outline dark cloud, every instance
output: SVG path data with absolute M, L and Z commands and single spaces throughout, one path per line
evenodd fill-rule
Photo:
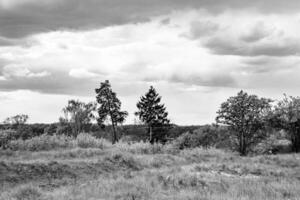
M 239 69 L 253 74 L 257 74 L 275 72 L 287 70 L 290 70 L 294 68 L 299 65 L 299 60 L 288 59 L 289 62 L 288 62 L 279 58 L 262 56 L 263 57 L 255 57 L 247 58 L 242 61 L 244 65 L 245 66 Z
M 272 31 L 267 29 L 267 28 L 263 22 L 259 22 L 246 34 L 241 36 L 241 40 L 245 41 L 246 42 L 256 42 L 268 36 L 272 33 Z
M 35 91 L 43 93 L 60 94 L 90 95 L 94 92 L 93 90 L 97 85 L 97 81 L 93 79 L 88 79 L 84 80 L 71 77 L 66 73 L 59 71 L 51 71 L 51 75 L 43 77 L 17 77 L 15 76 L 7 78 L 7 80 L 1 81 L 0 87 L 0 91 L 28 90 Z
M 1 37 L 0 38 L 0 46 L 12 46 L 16 45 L 16 42 L 13 40 Z
M 300 51 L 300 43 L 296 40 L 297 41 L 289 40 L 277 41 L 273 41 L 266 43 L 248 44 L 241 41 L 233 41 L 229 39 L 221 38 L 212 38 L 207 42 L 206 41 L 205 46 L 210 49 L 213 53 L 221 55 L 229 55 L 252 56 L 280 56 L 278 57 L 284 56 L 299 55 Z
M 216 13 L 221 12 L 227 9 L 246 9 L 251 8 L 265 13 L 284 12 L 289 13 L 294 12 L 298 12 L 300 8 L 300 2 L 297 0 L 291 0 L 288 2 L 280 0 L 251 0 L 230 0 L 226 1 L 222 0 L 136 0 L 70 0 L 53 1 L 48 0 L 44 1 L 29 1 L 23 4 L 19 2 L 16 6 L 4 7 L 0 5 L 0 35 L 9 38 L 18 38 L 41 32 L 48 32 L 52 30 L 65 29 L 90 29 L 127 23 L 132 23 L 144 21 L 149 19 L 149 17 L 168 13 L 175 10 L 190 8 L 194 9 L 201 8 Z
M 213 74 L 211 75 L 207 75 L 207 77 L 205 77 L 197 75 L 184 76 L 174 75 L 170 77 L 169 81 L 177 83 L 182 83 L 190 85 L 206 86 L 213 87 L 233 87 L 236 85 L 235 80 L 230 76 L 225 74 L 219 75 L 221 74 Z
M 220 29 L 219 25 L 213 22 L 209 21 L 193 21 L 190 26 L 190 32 L 187 36 L 188 38 L 193 39 L 197 39 L 203 36 L 211 35 Z
M 144 77 L 144 81 L 149 82 L 154 82 L 164 80 L 162 81 L 167 81 L 173 83 L 182 83 L 188 85 L 206 86 L 211 87 L 232 87 L 236 86 L 236 82 L 235 82 L 234 78 L 227 74 L 220 74 L 214 73 L 216 74 L 209 74 L 204 77 L 204 75 L 196 75 L 198 74 L 192 75 L 182 75 L 174 74 L 169 77 L 150 76 Z
M 170 18 L 168 18 L 161 20 L 160 24 L 161 23 L 163 25 L 169 25 L 171 21 Z
M 112 84 L 114 91 L 123 96 L 126 96 L 134 94 L 138 91 L 145 87 L 145 83 L 134 83 L 134 81 L 129 81 L 125 82 L 117 78 L 114 78 L 104 74 L 99 74 L 99 77 L 93 78 L 83 78 L 85 77 L 78 78 L 70 76 L 68 71 L 49 71 L 50 75 L 42 77 L 23 77 L 12 76 L 7 78 L 7 80 L 0 80 L 0 91 L 5 91 L 28 90 L 48 94 L 63 94 L 67 95 L 88 96 L 95 96 L 95 88 L 99 87 L 100 83 L 106 80 L 110 80 Z M 1 75 L 1 66 L 0 68 L 0 77 Z

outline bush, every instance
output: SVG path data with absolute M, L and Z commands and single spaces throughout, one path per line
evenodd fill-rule
M 8 129 L 9 130 L 0 130 L 0 148 L 5 149 L 7 148 L 8 144 L 11 140 L 15 139 L 16 135 L 16 131 Z
M 18 139 L 19 140 L 14 140 L 9 142 L 8 146 L 11 150 L 15 150 L 23 151 L 21 150 L 30 151 L 41 151 L 45 150 L 45 151 L 49 150 L 65 148 L 70 148 L 74 147 L 74 143 L 72 138 L 67 136 L 61 135 L 54 135 L 52 136 L 44 134 L 43 135 L 26 140 Z
M 103 139 L 98 139 L 95 137 L 89 134 L 85 133 L 81 133 L 76 137 L 77 146 L 81 148 L 99 148 L 104 149 L 104 145 L 105 147 L 108 142 L 107 142 Z
M 230 148 L 231 144 L 231 139 L 229 136 L 228 131 L 225 127 L 221 127 L 212 125 L 207 125 L 195 130 L 192 132 L 187 132 L 183 134 L 171 142 L 175 149 L 180 149 L 180 150 L 188 148 L 194 148 L 198 147 L 207 148 L 213 147 L 222 148 Z
M 73 148 L 77 147 L 84 148 L 99 148 L 103 149 L 107 146 L 109 146 L 109 142 L 103 139 L 98 139 L 89 134 L 85 133 L 81 133 L 75 138 L 69 136 L 63 135 L 50 135 L 44 134 L 40 136 L 31 138 L 32 139 L 24 140 L 21 139 L 9 141 L 7 145 L 8 148 L 15 151 L 45 151 L 59 149 Z
M 142 154 L 151 154 L 162 153 L 163 151 L 164 145 L 159 143 L 156 143 L 152 144 L 148 142 L 140 141 L 141 142 L 127 143 L 123 142 L 119 142 L 117 145 L 120 150 L 129 152 L 133 153 Z
M 173 141 L 173 145 L 177 148 L 181 150 L 184 149 L 189 148 L 204 147 L 208 147 L 207 141 L 204 141 L 205 135 L 202 134 L 202 132 L 198 133 L 192 133 L 186 132 Z

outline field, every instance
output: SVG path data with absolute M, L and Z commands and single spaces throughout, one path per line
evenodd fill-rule
M 97 144 L 89 141 L 92 145 L 76 145 L 50 150 L 27 149 L 17 150 L 2 150 L 0 154 L 0 182 L 1 189 L 0 200 L 7 200 L 97 200 L 101 199 L 106 200 L 139 200 L 155 199 L 167 200 L 172 199 L 185 200 L 234 200 L 238 199 L 249 200 L 279 200 L 286 199 L 293 200 L 300 199 L 300 154 L 265 155 L 249 157 L 241 157 L 234 153 L 216 149 L 203 149 L 199 148 L 180 150 L 171 145 L 151 145 L 143 142 L 131 144 L 121 142 L 113 146 L 103 140 Z

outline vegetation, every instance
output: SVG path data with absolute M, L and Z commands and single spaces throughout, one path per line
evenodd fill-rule
M 18 115 L 6 118 L 3 123 L 6 124 L 16 125 L 16 126 L 24 124 L 28 121 L 29 117 L 29 116 L 24 114 L 20 114 Z
M 103 127 L 104 123 L 107 119 L 109 116 L 113 130 L 112 142 L 113 144 L 117 142 L 118 141 L 117 132 L 116 134 L 117 128 L 116 130 L 117 125 L 124 122 L 128 114 L 126 111 L 121 111 L 121 101 L 117 98 L 116 93 L 112 91 L 111 86 L 108 80 L 106 80 L 106 81 L 100 84 L 100 88 L 95 89 L 97 95 L 96 98 L 99 105 L 98 112 L 99 117 L 98 117 L 97 121 L 99 125 Z
M 149 90 L 145 95 L 141 97 L 139 102 L 137 104 L 138 111 L 134 114 L 138 116 L 140 120 L 148 126 L 149 137 L 149 141 L 152 143 L 159 141 L 164 141 L 167 131 L 168 126 L 166 125 L 169 125 L 168 112 L 166 112 L 166 108 L 165 105 L 160 103 L 161 99 L 161 98 L 152 85 Z
M 300 97 L 286 97 L 273 106 L 270 99 L 260 98 L 242 91 L 222 104 L 216 118 L 217 124 L 201 126 L 179 126 L 170 124 L 165 106 L 161 102 L 161 98 L 152 86 L 137 104 L 138 110 L 136 114 L 143 124 L 117 126 L 124 122 L 129 113 L 121 110 L 121 102 L 111 88 L 109 81 L 105 81 L 96 89 L 98 105 L 94 103 L 85 103 L 71 99 L 63 110 L 65 115 L 59 123 L 47 124 L 26 124 L 28 115 L 19 115 L 7 119 L 0 127 L 0 200 L 77 200 L 81 199 L 92 200 L 96 199 L 119 200 L 155 199 L 172 200 L 181 199 L 200 200 L 236 200 L 240 199 L 251 200 L 263 199 L 270 200 L 300 200 L 300 155 L 291 153 L 300 151 Z M 98 125 L 92 122 L 97 119 Z M 97 105 L 98 117 L 95 113 Z
M 78 147 L 71 149 L 54 149 L 47 151 L 37 151 L 33 152 L 21 151 L 5 151 L 0 154 L 0 200 L 36 199 L 51 200 L 105 199 L 109 200 L 122 199 L 149 199 L 171 199 L 189 199 L 196 200 L 200 199 L 231 200 L 245 199 L 250 200 L 262 199 L 267 200 L 297 200 L 300 196 L 299 186 L 300 182 L 300 158 L 298 154 L 278 155 L 265 155 L 249 157 L 241 157 L 237 154 L 213 148 L 206 149 L 196 148 L 179 150 L 172 144 L 156 144 L 152 145 L 144 142 L 131 144 L 120 142 L 114 145 L 108 145 L 101 148 L 82 148 Z
M 289 97 L 285 96 L 283 100 L 279 101 L 275 108 L 270 120 L 273 127 L 281 129 L 284 129 L 288 134 L 288 138 L 291 142 L 293 152 L 300 152 L 300 97 Z
M 237 95 L 238 96 L 230 97 L 226 102 L 222 103 L 220 110 L 217 113 L 218 115 L 216 119 L 217 122 L 223 124 L 228 125 L 232 131 L 233 136 L 237 149 L 242 156 L 247 155 L 251 148 L 262 140 L 266 137 L 265 130 L 266 126 L 266 118 L 268 114 L 271 110 L 270 99 L 259 98 L 255 95 L 249 95 L 241 90 Z
M 60 123 L 64 124 L 68 124 L 71 126 L 72 134 L 76 137 L 80 132 L 84 131 L 84 126 L 89 125 L 94 118 L 95 120 L 95 116 L 94 113 L 96 109 L 96 104 L 92 102 L 86 104 L 86 103 L 74 100 L 70 100 L 69 99 L 68 104 L 63 110 L 64 114 L 64 118 L 60 118 Z

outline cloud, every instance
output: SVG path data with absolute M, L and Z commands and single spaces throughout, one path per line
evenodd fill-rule
M 14 77 L 29 78 L 39 78 L 47 76 L 50 76 L 50 73 L 46 71 L 38 72 L 34 72 L 30 71 L 26 66 L 23 65 L 11 64 L 10 65 L 6 65 L 2 70 L 2 73 L 6 80 L 7 79 Z
M 241 36 L 241 40 L 245 41 L 246 42 L 256 42 L 266 37 L 271 35 L 274 31 L 275 30 L 267 27 L 266 27 L 265 23 L 261 21 L 259 22 L 258 22 L 253 26 L 249 32 Z
M 254 0 L 250 1 L 246 0 L 213 0 L 209 1 L 205 0 L 128 0 L 84 0 L 45 0 L 41 1 L 27 0 L 0 0 L 0 35 L 9 38 L 18 38 L 38 33 L 64 29 L 79 30 L 93 29 L 103 27 L 131 23 L 144 22 L 155 16 L 164 15 L 176 10 L 195 9 L 203 9 L 213 13 L 220 13 L 231 9 L 239 10 L 244 9 L 249 10 L 256 10 L 265 13 L 269 12 L 274 13 L 282 12 L 287 13 L 297 12 L 300 8 L 300 4 L 298 0 L 291 0 L 287 3 L 281 0 Z
M 215 74 L 205 75 L 203 76 L 195 74 L 196 75 L 184 76 L 183 76 L 175 74 L 169 78 L 169 81 L 177 83 L 183 83 L 189 85 L 205 86 L 212 87 L 235 87 L 236 85 L 234 78 L 227 74 Z
M 16 45 L 16 42 L 13 40 L 2 37 L 0 37 L 0 47 L 3 46 L 11 46 Z
M 216 37 L 211 39 L 204 45 L 211 50 L 215 54 L 224 55 L 228 55 L 251 56 L 276 56 L 280 57 L 287 56 L 296 55 L 298 56 L 300 52 L 300 43 L 298 39 L 292 40 L 294 39 L 286 39 L 279 41 L 269 41 L 253 44 L 249 44 L 239 41 L 231 40 L 227 38 L 220 38 Z
M 296 69 L 299 66 L 300 62 L 300 58 L 296 57 L 292 57 L 292 56 L 287 59 L 275 58 L 277 57 L 260 56 L 262 57 L 252 57 L 243 59 L 244 67 L 240 68 L 241 71 L 252 74 L 260 74 L 262 73 L 273 74 L 285 72 L 289 72 Z
M 32 91 L 43 93 L 52 94 L 62 94 L 85 95 L 90 95 L 94 93 L 93 88 L 97 85 L 97 81 L 93 80 L 86 81 L 82 81 L 82 79 L 74 78 L 70 77 L 69 75 L 59 71 L 52 71 L 50 76 L 36 77 L 38 76 L 28 78 L 28 77 L 24 78 L 23 73 L 17 74 L 20 76 L 14 76 L 8 79 L 1 82 L 0 86 L 0 90 L 5 91 L 27 90 Z
M 188 34 L 186 36 L 191 39 L 198 39 L 202 37 L 203 36 L 210 36 L 219 30 L 219 28 L 220 28 L 218 24 L 211 21 L 192 21 L 190 25 L 190 30 Z
M 94 72 L 89 72 L 88 70 L 84 68 L 79 68 L 81 69 L 71 69 L 69 73 L 70 76 L 76 78 L 80 78 L 78 79 L 83 78 L 83 79 L 90 78 L 99 77 L 99 74 L 93 73 Z

